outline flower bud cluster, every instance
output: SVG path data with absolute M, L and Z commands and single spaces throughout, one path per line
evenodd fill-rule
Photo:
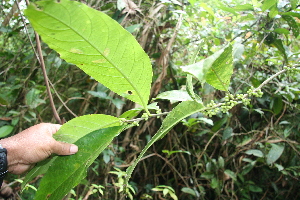
M 120 118 L 120 124 L 121 126 L 129 124 L 126 122 L 126 118 Z
M 135 121 L 131 124 L 134 126 L 139 126 L 139 122 L 137 121 Z
M 227 94 L 224 98 L 224 104 L 223 102 L 221 106 L 221 110 L 224 114 L 225 113 L 236 105 L 238 104 L 237 98 L 237 94 L 235 97 L 233 94 Z M 243 96 L 242 93 L 241 95 Z M 239 93 L 238 95 L 240 95 Z
M 211 102 L 206 105 L 206 109 L 207 108 L 204 112 L 204 114 L 208 116 L 208 117 L 212 117 L 212 116 L 217 114 L 220 110 L 219 106 L 218 108 L 217 105 L 212 99 Z
M 146 113 L 143 113 L 141 117 L 145 119 L 147 121 L 149 117 L 150 116 Z
M 251 87 L 247 92 L 248 95 L 251 96 L 258 97 L 259 98 L 263 96 L 263 92 L 259 89 L 255 89 L 254 87 Z
M 298 74 L 300 70 L 299 66 L 298 68 L 294 67 L 292 67 L 284 66 L 283 69 L 287 70 L 288 75 L 293 76 L 297 74 L 297 72 Z
M 236 94 L 234 99 L 235 99 L 236 102 L 241 101 L 242 101 L 242 103 L 246 106 L 250 104 L 251 100 L 248 98 L 247 98 L 245 94 Z
M 260 89 L 256 89 L 253 87 L 252 87 L 247 91 L 247 95 L 245 94 L 237 94 L 235 95 L 231 94 L 227 94 L 224 98 L 224 102 L 217 105 L 212 99 L 211 102 L 206 105 L 206 110 L 203 112 L 209 117 L 210 117 L 217 114 L 220 111 L 224 113 L 228 112 L 228 111 L 241 102 L 245 105 L 249 105 L 251 100 L 247 97 L 255 96 L 253 97 L 262 97 L 263 93 Z
M 157 109 L 159 110 L 156 110 L 156 114 L 158 114 L 158 115 L 162 113 L 161 109 Z M 157 116 L 157 118 L 160 118 L 160 116 Z

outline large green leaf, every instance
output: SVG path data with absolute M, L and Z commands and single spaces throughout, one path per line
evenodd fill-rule
M 232 51 L 232 47 L 231 45 L 226 48 L 225 48 L 223 53 L 215 60 L 210 69 L 206 75 L 206 82 L 213 86 L 215 88 L 220 90 L 227 91 L 230 83 L 230 79 L 232 74 L 233 74 L 233 62 Z
M 65 142 L 72 143 L 76 142 L 79 139 L 87 134 L 99 129 L 106 128 L 114 126 L 120 126 L 120 119 L 112 116 L 100 114 L 93 114 L 91 115 L 86 115 L 75 118 L 71 120 L 64 124 L 54 136 L 55 139 Z M 38 175 L 46 173 L 50 165 L 54 162 L 57 157 L 53 157 L 51 160 L 49 159 L 37 164 L 26 176 L 22 184 L 23 187 L 31 180 Z
M 71 156 L 62 157 L 58 157 L 52 164 L 47 172 L 44 177 L 43 177 L 35 197 L 36 200 L 42 200 L 46 199 L 53 200 L 57 200 L 61 199 L 75 186 L 86 176 L 87 169 L 99 155 L 111 142 L 115 136 L 116 136 L 123 130 L 124 126 L 117 126 L 108 128 L 97 130 L 90 133 L 78 140 L 75 144 L 79 146 L 79 151 L 75 154 Z
M 203 83 L 206 82 L 208 83 L 215 88 L 220 90 L 227 91 L 228 88 L 230 83 L 230 79 L 233 72 L 233 62 L 232 51 L 232 47 L 231 45 L 226 48 L 218 51 L 216 52 L 212 55 L 205 59 L 204 59 L 197 63 L 190 65 L 186 66 L 182 66 L 181 69 L 185 72 L 189 73 L 195 76 L 200 81 Z
M 92 114 L 90 115 L 86 115 L 74 118 L 63 125 L 55 135 L 54 134 L 55 139 L 65 142 L 72 143 L 76 142 L 78 139 L 93 131 L 104 128 L 115 126 L 119 126 L 121 121 L 119 118 L 113 116 L 101 114 Z
M 152 69 L 149 57 L 146 54 L 133 36 L 115 21 L 105 14 L 89 7 L 84 4 L 74 1 L 62 0 L 58 2 L 51 0 L 37 2 L 37 7 L 31 3 L 25 11 L 25 14 L 36 31 L 40 34 L 42 38 L 50 47 L 58 52 L 63 59 L 70 63 L 76 64 L 80 68 L 95 79 L 116 93 L 133 101 L 143 106 L 145 109 L 148 102 L 152 77 Z
M 212 55 L 196 63 L 189 65 L 185 66 L 181 66 L 181 69 L 185 72 L 189 73 L 193 75 L 200 81 L 203 83 L 206 81 L 206 75 L 208 71 L 211 67 L 214 61 L 222 54 L 224 50 L 223 49 L 216 52 Z
M 158 131 L 151 139 L 144 148 L 138 157 L 134 162 L 126 171 L 127 174 L 126 179 L 127 184 L 129 180 L 134 169 L 145 153 L 153 143 L 162 138 L 177 124 L 182 120 L 187 117 L 195 113 L 200 111 L 204 108 L 203 104 L 200 104 L 194 101 L 184 101 L 177 105 L 167 116 L 163 121 L 162 125 Z

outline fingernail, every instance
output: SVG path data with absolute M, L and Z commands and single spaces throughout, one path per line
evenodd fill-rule
M 74 153 L 78 152 L 78 146 L 74 145 L 71 145 L 70 149 L 70 153 L 72 154 L 76 154 Z

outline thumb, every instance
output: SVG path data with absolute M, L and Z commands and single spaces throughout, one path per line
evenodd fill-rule
M 63 143 L 65 142 L 56 141 L 52 149 L 53 153 L 60 155 L 70 155 L 75 154 L 78 150 L 78 146 L 74 145 L 75 144 Z

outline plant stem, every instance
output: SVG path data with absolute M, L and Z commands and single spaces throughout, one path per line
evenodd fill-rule
M 36 40 L 38 53 L 42 70 L 43 72 L 44 79 L 47 91 L 47 95 L 48 93 L 50 103 L 54 116 L 56 120 L 59 124 L 62 124 L 62 122 L 58 114 L 54 104 L 53 98 L 51 92 L 49 83 L 48 78 L 44 61 L 42 53 L 41 44 L 39 37 L 39 36 L 35 31 L 35 36 Z
M 59 124 L 62 124 L 62 120 L 61 120 L 55 107 L 55 106 L 51 92 L 48 78 L 44 61 L 42 53 L 41 44 L 39 36 L 36 31 L 35 34 L 36 43 L 37 47 L 37 54 L 36 52 L 31 41 L 27 28 L 26 24 L 23 18 L 22 16 L 22 18 L 23 22 L 31 44 L 35 53 L 36 57 L 40 64 L 42 69 L 43 74 L 46 87 L 47 93 L 49 97 L 50 104 L 54 115 L 54 117 Z M 26 1 L 27 6 L 29 5 L 29 1 L 27 0 Z M 18 7 L 18 8 L 20 12 L 19 4 Z
M 287 72 L 288 70 L 289 69 L 284 69 L 271 76 L 262 83 L 256 88 L 252 91 L 254 92 L 258 92 L 257 91 L 261 90 L 261 88 L 267 84 L 276 77 L 283 73 Z M 250 95 L 248 94 L 246 94 L 245 93 L 244 98 L 246 98 Z
M 123 122 L 127 123 L 140 122 L 138 121 L 146 120 L 146 118 L 142 117 L 143 118 L 138 118 L 130 120 L 126 120 Z M 171 112 L 163 112 L 165 113 L 156 114 L 152 114 L 148 117 L 154 117 L 163 116 L 168 114 Z

